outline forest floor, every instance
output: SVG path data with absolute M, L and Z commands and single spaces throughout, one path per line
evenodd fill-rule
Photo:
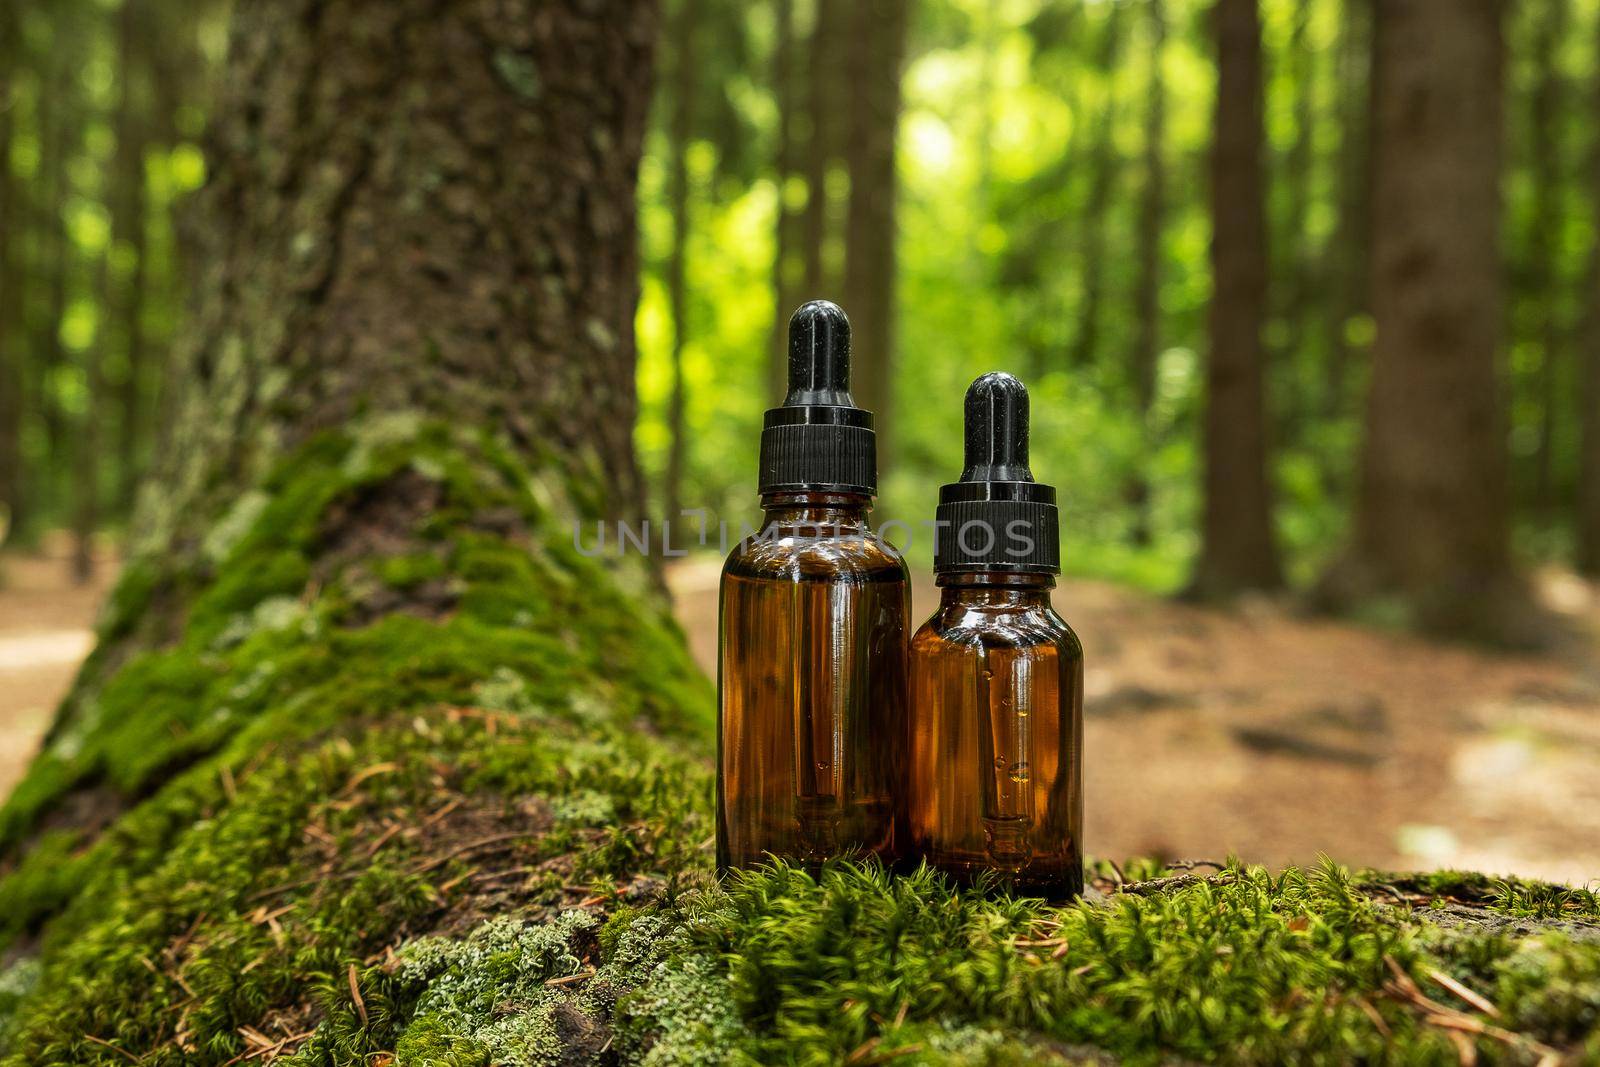
M 1503 656 L 1326 620 L 1300 618 L 1264 601 L 1228 613 L 1175 603 L 1120 586 L 1070 578 L 1056 590 L 1055 606 L 1076 628 L 1086 649 L 1086 843 L 1093 855 L 1222 858 L 1229 852 L 1272 865 L 1315 862 L 1321 852 L 1349 864 L 1399 868 L 1455 867 L 1580 883 L 1600 881 L 1600 641 L 1581 656 Z M 63 550 L 0 558 L 0 798 L 23 772 L 91 640 L 95 612 L 115 573 L 115 560 L 104 558 L 91 585 L 73 586 Z M 680 617 L 701 666 L 715 671 L 717 560 L 690 558 L 669 574 Z M 1600 590 L 1551 574 L 1540 579 L 1547 601 L 1600 634 Z M 937 592 L 927 580 L 914 589 L 918 620 L 931 611 Z

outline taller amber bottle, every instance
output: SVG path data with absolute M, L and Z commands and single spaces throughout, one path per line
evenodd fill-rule
M 904 753 L 908 742 L 907 691 L 909 588 L 907 566 L 894 548 L 872 536 L 867 517 L 876 486 L 876 453 L 870 413 L 855 406 L 849 392 L 850 325 L 841 309 L 824 300 L 801 306 L 789 325 L 789 388 L 783 406 L 767 411 L 761 445 L 759 489 L 765 514 L 761 532 L 736 546 L 724 566 L 720 593 L 717 863 L 720 872 L 778 857 L 813 867 L 832 857 L 874 855 L 892 865 L 904 847 Z
M 1059 569 L 1058 522 L 1054 488 L 1034 481 L 1028 461 L 1028 397 L 1020 380 L 995 372 L 976 379 L 966 395 L 966 464 L 958 482 L 943 486 L 937 511 L 935 569 L 942 602 L 912 640 L 913 722 L 908 808 L 913 850 L 928 862 L 966 884 L 986 877 L 998 888 L 1055 899 L 1072 898 L 1082 892 L 1081 789 L 1083 656 L 1077 636 L 1051 606 L 1050 592 Z

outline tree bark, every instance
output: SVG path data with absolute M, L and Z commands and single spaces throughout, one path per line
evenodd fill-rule
M 1527 252 L 1527 292 L 1536 312 L 1535 337 L 1540 353 L 1536 384 L 1538 416 L 1534 461 L 1533 506 L 1538 515 L 1548 517 L 1555 511 L 1556 473 L 1555 441 L 1563 413 L 1561 385 L 1565 360 L 1565 332 L 1561 319 L 1560 229 L 1565 221 L 1563 199 L 1566 175 L 1563 159 L 1566 145 L 1562 132 L 1566 102 L 1566 81 L 1559 62 L 1559 50 L 1567 38 L 1568 6 L 1565 0 L 1546 0 L 1534 21 L 1533 62 L 1538 73 L 1530 105 L 1529 123 L 1533 197 L 1533 220 Z
M 1372 0 L 1351 0 L 1343 6 L 1339 48 L 1340 134 L 1338 174 L 1338 221 L 1330 252 L 1333 308 L 1328 320 L 1330 334 L 1324 383 L 1323 417 L 1340 417 L 1348 411 L 1348 374 L 1355 354 L 1350 332 L 1355 319 L 1369 309 L 1372 181 L 1372 111 L 1376 90 L 1373 58 L 1378 30 Z
M 687 436 L 685 421 L 687 382 L 684 367 L 684 352 L 688 331 L 687 259 L 690 224 L 689 183 L 687 156 L 692 130 L 694 97 L 696 86 L 694 36 L 698 16 L 696 0 L 680 0 L 674 19 L 672 57 L 673 66 L 672 111 L 669 133 L 669 208 L 673 221 L 673 241 L 667 269 L 667 284 L 673 327 L 671 362 L 673 375 L 668 420 L 670 439 L 664 498 L 666 520 L 670 522 L 678 518 L 682 505 L 682 486 Z
M 1591 248 L 1585 276 L 1584 324 L 1580 392 L 1580 443 L 1578 477 L 1575 563 L 1579 572 L 1591 578 L 1600 578 L 1600 241 Z M 1593 217 L 1600 221 L 1600 133 L 1592 140 L 1588 165 L 1588 179 Z M 1596 69 L 1591 93 L 1591 101 L 1600 104 L 1600 68 Z
M 829 217 L 828 172 L 837 156 L 837 129 L 840 104 L 837 84 L 843 72 L 839 60 L 844 17 L 849 10 L 838 0 L 816 0 L 814 21 L 809 42 L 806 103 L 807 129 L 803 172 L 807 191 L 801 226 L 804 269 L 805 300 L 826 297 L 833 289 L 827 262 Z
M 633 185 L 650 74 L 651 3 L 614 1 L 637 25 L 603 27 L 562 7 L 543 12 L 512 3 L 497 15 L 476 5 L 442 18 L 423 0 L 384 4 L 300 2 L 238 12 L 230 77 L 209 142 L 215 173 L 205 193 L 211 211 L 241 222 L 203 252 L 209 261 L 182 363 L 184 376 L 201 385 L 180 403 L 175 439 L 165 451 L 164 492 L 141 514 L 139 548 L 178 543 L 211 520 L 230 495 L 205 488 L 222 473 L 247 484 L 284 451 L 365 411 L 416 410 L 500 429 L 529 454 L 552 451 L 607 472 L 592 486 L 605 513 L 629 517 L 642 511 L 642 494 L 630 444 L 634 412 L 632 309 L 636 301 Z M 571 94 L 593 94 L 593 113 L 569 107 Z M 459 67 L 459 56 L 480 54 L 482 61 Z
M 16 250 L 22 232 L 17 184 L 13 176 L 11 154 L 15 109 L 14 80 L 20 48 L 15 10 L 8 4 L 0 13 L 0 544 L 10 538 L 25 517 L 25 476 L 22 449 L 22 421 L 27 408 L 22 346 L 15 344 L 20 304 L 18 289 L 21 279 Z
M 796 172 L 796 137 L 795 122 L 797 106 L 794 82 L 794 0 L 774 0 L 776 38 L 772 60 L 774 92 L 778 113 L 774 175 L 776 186 L 772 280 L 774 308 L 769 344 L 767 395 L 773 404 L 785 394 L 787 381 L 787 326 L 789 317 L 801 301 L 796 295 L 792 260 L 797 218 L 788 203 L 788 190 Z
M 1312 202 L 1316 164 L 1315 137 L 1317 78 L 1317 56 L 1308 39 L 1312 12 L 1310 4 L 1300 4 L 1294 14 L 1287 50 L 1287 61 L 1294 94 L 1294 137 L 1283 160 L 1285 220 L 1280 233 L 1281 249 L 1274 256 L 1283 283 L 1278 287 L 1282 343 L 1272 355 L 1279 369 L 1276 411 L 1277 442 L 1294 442 L 1316 408 L 1308 394 L 1308 384 L 1314 369 L 1305 352 L 1318 287 L 1316 253 L 1308 225 Z
M 1377 328 L 1352 546 L 1323 583 L 1324 598 L 1339 607 L 1384 597 L 1404 605 L 1414 622 L 1428 631 L 1496 640 L 1527 641 L 1529 621 L 1509 553 L 1504 417 L 1496 366 L 1501 330 L 1502 287 L 1498 240 L 1503 71 L 1501 9 L 1497 0 L 1379 0 L 1376 86 L 1373 308 Z
M 1166 208 L 1166 92 L 1161 62 L 1166 36 L 1165 0 L 1145 0 L 1150 36 L 1149 50 L 1151 67 L 1147 84 L 1144 123 L 1144 179 L 1138 217 L 1135 294 L 1135 333 L 1131 359 L 1134 401 L 1143 440 L 1141 462 L 1129 485 L 1128 496 L 1134 512 L 1131 536 L 1135 545 L 1148 545 L 1151 540 L 1149 480 L 1145 472 L 1153 450 L 1149 422 L 1154 397 L 1161 336 L 1161 313 L 1160 296 L 1162 249 L 1161 244 Z
M 1283 585 L 1272 524 L 1272 496 L 1267 470 L 1264 356 L 1261 333 L 1266 293 L 1266 233 L 1264 215 L 1262 66 L 1259 16 L 1255 0 L 1219 0 L 1211 12 L 1217 49 L 1218 81 L 1211 166 L 1213 292 L 1208 316 L 1210 345 L 1206 374 L 1202 547 L 1188 593 L 1199 598 L 1223 598 L 1250 590 L 1273 590 Z
M 892 446 L 892 374 L 894 361 L 896 269 L 897 132 L 901 105 L 900 82 L 908 15 L 907 0 L 855 0 L 848 58 L 849 82 L 852 87 L 846 150 L 850 182 L 846 237 L 845 291 L 852 325 L 852 392 L 859 405 L 875 413 L 881 458 Z
M 131 512 L 143 466 L 146 431 L 146 342 L 143 320 L 149 274 L 147 251 L 148 201 L 145 174 L 145 158 L 148 135 L 147 102 L 139 97 L 145 59 L 142 50 L 149 28 L 145 20 L 146 8 L 142 0 L 125 0 L 118 16 L 120 86 L 115 120 L 116 150 L 112 166 L 112 249 L 127 252 L 128 266 L 124 276 L 112 275 L 116 298 L 108 310 L 116 313 L 123 358 L 118 393 L 119 420 L 118 451 L 117 509 L 124 517 Z

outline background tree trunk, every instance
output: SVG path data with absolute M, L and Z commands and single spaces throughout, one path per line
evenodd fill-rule
M 684 350 L 688 333 L 687 261 L 690 226 L 689 181 L 687 154 L 692 133 L 693 107 L 697 76 L 694 40 L 697 17 L 697 0 L 679 0 L 672 36 L 673 77 L 671 99 L 668 202 L 673 221 L 673 239 L 667 270 L 667 285 L 673 326 L 672 381 L 668 420 L 670 439 L 664 498 L 664 518 L 669 523 L 678 519 L 682 504 L 682 481 L 687 438 L 685 419 L 687 382 L 684 367 Z
M 850 187 L 846 233 L 845 291 L 852 328 L 852 394 L 859 405 L 875 413 L 881 457 L 893 448 L 892 391 L 895 337 L 896 219 L 897 180 L 896 147 L 900 108 L 900 83 L 908 15 L 907 0 L 857 0 L 852 6 L 851 42 L 848 53 L 849 82 L 852 88 L 846 150 Z
M 844 48 L 839 35 L 846 31 L 843 18 L 852 8 L 845 7 L 841 0 L 815 0 L 815 14 L 809 42 L 806 105 L 807 131 L 803 171 L 808 195 L 802 215 L 802 242 L 804 265 L 804 300 L 826 298 L 833 292 L 833 278 L 829 275 L 827 260 L 829 218 L 828 173 L 837 156 L 840 103 L 838 85 L 844 71 L 839 57 Z
M 1600 578 L 1600 241 L 1591 248 L 1585 276 L 1584 301 L 1586 320 L 1583 338 L 1580 404 L 1580 445 L 1577 499 L 1576 548 L 1575 558 L 1578 571 L 1592 578 Z M 1592 217 L 1600 223 L 1600 132 L 1596 132 L 1591 144 L 1588 165 L 1589 194 Z M 1600 70 L 1596 71 L 1591 92 L 1592 106 L 1600 106 Z
M 777 404 L 786 393 L 787 377 L 787 324 L 792 311 L 804 300 L 797 298 L 792 260 L 798 219 L 788 204 L 788 189 L 796 173 L 795 113 L 797 109 L 794 68 L 795 38 L 793 0 L 774 0 L 776 33 L 772 66 L 778 116 L 774 179 L 777 191 L 775 211 L 772 287 L 775 304 L 769 343 L 768 396 L 770 403 Z
M 1143 460 L 1129 487 L 1128 496 L 1133 508 L 1132 539 L 1137 546 L 1150 544 L 1150 483 L 1145 471 L 1153 450 L 1149 422 L 1155 390 L 1161 333 L 1161 241 L 1166 208 L 1166 100 L 1160 62 L 1166 37 L 1165 0 L 1146 0 L 1151 70 L 1147 85 L 1144 121 L 1144 181 L 1140 199 L 1137 239 L 1137 275 L 1135 284 L 1136 330 L 1131 358 L 1134 401 L 1143 436 Z
M 1402 599 L 1420 625 L 1434 631 L 1514 641 L 1527 624 L 1509 556 L 1504 419 L 1496 366 L 1502 310 L 1498 241 L 1503 69 L 1501 11 L 1498 0 L 1380 0 L 1377 10 L 1375 169 L 1373 306 L 1377 332 L 1353 544 L 1322 589 L 1338 605 L 1379 597 Z
M 1565 77 L 1560 66 L 1559 51 L 1568 34 L 1568 5 L 1566 0 L 1546 0 L 1535 19 L 1533 59 L 1538 75 L 1530 103 L 1529 126 L 1533 189 L 1533 221 L 1527 250 L 1528 292 L 1537 311 L 1534 337 L 1540 352 L 1537 379 L 1538 428 L 1534 458 L 1533 507 L 1541 516 L 1555 513 L 1556 476 L 1554 444 L 1564 407 L 1561 394 L 1566 337 L 1561 315 L 1560 229 L 1567 220 L 1563 202 L 1567 175 L 1562 157 L 1568 140 L 1562 135 L 1566 103 Z
M 1277 250 L 1268 254 L 1277 264 L 1281 284 L 1276 287 L 1278 328 L 1281 341 L 1270 355 L 1276 365 L 1275 442 L 1281 447 L 1297 442 L 1315 408 L 1309 393 L 1315 366 L 1305 353 L 1316 305 L 1318 266 L 1311 219 L 1317 163 L 1315 125 L 1318 97 L 1317 56 L 1308 38 L 1314 5 L 1304 2 L 1294 13 L 1285 59 L 1293 87 L 1294 137 L 1282 160 L 1282 182 L 1286 190 Z M 1270 187 L 1262 193 L 1270 198 Z
M 21 306 L 18 289 L 22 277 L 16 260 L 21 229 L 19 188 L 13 176 L 11 153 L 12 144 L 16 61 L 20 48 L 15 10 L 9 5 L 0 10 L 0 545 L 6 541 L 25 516 L 23 498 L 25 480 L 22 447 L 22 421 L 27 408 L 22 346 L 16 344 L 17 318 Z
M 1211 172 L 1213 292 L 1209 312 L 1210 351 L 1207 362 L 1204 426 L 1204 494 L 1201 554 L 1189 591 L 1201 598 L 1225 597 L 1247 590 L 1274 590 L 1283 584 L 1272 526 L 1272 495 L 1267 473 L 1264 355 L 1261 332 L 1266 293 L 1266 240 L 1263 193 L 1263 116 L 1260 23 L 1255 0 L 1218 0 L 1211 14 L 1217 45 L 1218 81 Z
M 39 136 L 41 144 L 40 166 L 42 195 L 34 205 L 40 252 L 39 282 L 44 291 L 43 313 L 35 317 L 30 335 L 36 381 L 40 383 L 38 405 L 50 460 L 46 466 L 50 476 L 56 476 L 69 451 L 66 416 L 60 405 L 55 377 L 67 361 L 60 335 L 67 304 L 68 273 L 71 263 L 62 210 L 70 191 L 67 173 L 69 115 L 63 114 L 61 59 L 53 54 L 45 58 L 40 79 L 44 87 L 38 110 Z
M 1329 332 L 1323 411 L 1326 416 L 1340 416 L 1348 410 L 1349 374 L 1354 355 L 1351 333 L 1356 317 L 1368 311 L 1370 300 L 1370 269 L 1372 177 L 1371 134 L 1376 72 L 1373 61 L 1377 31 L 1372 0 L 1348 0 L 1342 8 L 1339 51 L 1340 129 L 1337 194 L 1338 221 L 1329 256 L 1333 307 L 1328 320 Z
M 146 348 L 143 321 L 149 272 L 147 249 L 148 208 L 145 170 L 149 104 L 141 98 L 145 63 L 142 51 L 149 33 L 144 0 L 126 0 L 118 13 L 120 87 L 114 123 L 116 139 L 111 196 L 114 299 L 108 302 L 107 310 L 115 314 L 123 360 L 118 392 L 119 411 L 117 509 L 122 516 L 130 514 L 143 467 L 146 414 Z M 118 258 L 126 258 L 126 265 L 118 270 Z

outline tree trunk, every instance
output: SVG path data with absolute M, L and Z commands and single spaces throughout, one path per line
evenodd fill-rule
M 1324 385 L 1323 417 L 1340 417 L 1348 411 L 1348 379 L 1355 348 L 1350 335 L 1355 319 L 1369 309 L 1372 186 L 1371 119 L 1376 86 L 1373 59 L 1377 31 L 1372 0 L 1351 0 L 1343 5 L 1339 50 L 1340 132 L 1338 175 L 1338 221 L 1330 253 L 1333 308 L 1328 320 L 1330 334 Z
M 896 278 L 896 198 L 897 189 L 896 140 L 900 111 L 900 82 L 908 15 L 907 0 L 855 0 L 847 62 L 851 94 L 846 152 L 850 183 L 846 236 L 845 291 L 852 325 L 852 392 L 859 406 L 875 413 L 881 458 L 892 446 L 892 383 Z
M 81 355 L 84 389 L 83 409 L 78 419 L 72 444 L 72 507 L 70 527 L 73 534 L 73 550 L 71 558 L 71 574 L 75 584 L 84 585 L 93 579 L 95 567 L 94 538 L 100 524 L 100 463 L 101 421 L 104 413 L 103 356 L 102 347 L 109 331 L 102 321 L 97 326 L 95 339 Z M 109 306 L 109 264 L 102 259 L 99 271 L 100 307 Z
M 22 426 L 26 406 L 23 350 L 16 335 L 20 306 L 18 287 L 21 280 L 16 251 L 21 230 L 17 184 L 13 176 L 11 154 L 15 109 L 13 84 L 20 48 L 15 11 L 8 4 L 0 13 L 0 544 L 4 543 L 25 519 Z
M 838 87 L 842 70 L 839 61 L 843 16 L 851 9 L 843 6 L 841 0 L 815 0 L 815 16 L 809 44 L 808 67 L 808 88 L 806 100 L 807 132 L 803 171 L 807 192 L 801 227 L 803 252 L 805 300 L 828 296 L 832 289 L 826 258 L 828 239 L 829 207 L 827 176 L 838 149 L 836 130 L 840 105 Z
M 1579 572 L 1591 578 L 1600 578 L 1600 241 L 1591 247 L 1585 278 L 1585 329 L 1583 335 L 1580 422 L 1580 444 L 1578 477 L 1575 563 Z M 1600 221 L 1600 132 L 1591 141 L 1588 172 L 1592 217 Z M 1596 68 L 1590 100 L 1600 104 L 1600 68 Z
M 33 315 L 30 345 L 33 349 L 39 413 L 45 432 L 47 455 L 41 467 L 43 496 L 54 509 L 59 508 L 62 467 L 68 448 L 66 419 L 59 400 L 55 373 L 66 361 L 60 334 L 67 303 L 67 276 L 70 260 L 62 213 L 68 194 L 67 161 L 69 115 L 64 114 L 63 82 L 53 55 L 42 62 L 40 79 L 44 86 L 37 112 L 41 150 L 39 192 L 33 203 L 34 224 L 38 227 L 41 271 L 40 285 L 43 290 L 42 313 Z
M 1146 0 L 1150 37 L 1149 51 L 1151 67 L 1146 92 L 1144 123 L 1144 180 L 1138 218 L 1135 294 L 1135 334 L 1131 360 L 1134 401 L 1143 437 L 1141 462 L 1129 485 L 1128 496 L 1134 511 L 1132 542 L 1143 547 L 1151 542 L 1149 479 L 1146 474 L 1153 450 L 1149 422 L 1154 397 L 1160 345 L 1161 310 L 1160 299 L 1162 248 L 1161 244 L 1166 208 L 1166 95 L 1161 59 L 1166 38 L 1165 0 Z
M 1567 214 L 1562 203 L 1566 177 L 1563 159 L 1567 141 L 1562 135 L 1565 106 L 1565 79 L 1559 64 L 1559 50 L 1566 42 L 1568 15 L 1567 0 L 1546 0 L 1534 21 L 1533 61 L 1538 74 L 1530 105 L 1529 121 L 1533 203 L 1533 218 L 1527 253 L 1527 294 L 1536 311 L 1535 341 L 1540 353 L 1536 383 L 1538 419 L 1534 461 L 1533 510 L 1545 519 L 1555 513 L 1555 439 L 1563 411 L 1561 383 L 1566 354 L 1564 331 L 1561 321 L 1561 230 Z
M 792 264 L 797 218 L 788 203 L 788 189 L 796 173 L 795 140 L 796 95 L 794 91 L 794 0 L 775 0 L 776 38 L 772 61 L 775 100 L 778 112 L 775 161 L 776 197 L 774 231 L 774 254 L 771 285 L 775 303 L 769 342 L 767 394 L 770 403 L 775 404 L 785 395 L 787 380 L 787 328 L 790 315 L 802 301 L 796 294 Z
M 1281 265 L 1282 284 L 1278 287 L 1282 343 L 1272 355 L 1279 370 L 1275 425 L 1277 442 L 1294 442 L 1315 409 L 1307 394 L 1313 368 L 1305 351 L 1317 288 L 1316 258 L 1309 225 L 1316 163 L 1315 142 L 1317 56 L 1307 38 L 1312 17 L 1312 4 L 1299 4 L 1293 16 L 1287 58 L 1294 95 L 1294 137 L 1283 161 L 1285 220 L 1280 233 L 1281 249 L 1275 258 Z
M 116 147 L 112 173 L 112 249 L 128 251 L 126 276 L 111 276 L 117 297 L 108 310 L 116 312 L 123 358 L 118 394 L 119 424 L 117 511 L 125 517 L 131 512 L 142 467 L 146 431 L 145 406 L 146 349 L 143 320 L 149 271 L 147 260 L 147 198 L 145 162 L 148 123 L 136 84 L 143 74 L 144 57 L 141 51 L 148 28 L 143 18 L 146 9 L 141 0 L 125 0 L 118 16 L 120 89 L 115 119 Z
M 1273 590 L 1283 584 L 1273 531 L 1272 496 L 1268 475 L 1262 324 L 1266 292 L 1266 237 L 1264 215 L 1262 66 L 1259 16 L 1255 0 L 1219 0 L 1211 12 L 1217 47 L 1218 81 L 1211 166 L 1213 292 L 1208 312 L 1210 347 L 1206 373 L 1202 547 L 1188 593 L 1199 598 L 1225 598 L 1247 590 Z
M 1107 215 L 1119 168 L 1114 138 L 1117 113 L 1115 90 L 1115 72 L 1122 35 L 1123 4 L 1107 5 L 1096 65 L 1104 84 L 1104 94 L 1097 117 L 1096 130 L 1089 157 L 1090 185 L 1079 223 L 1082 235 L 1080 249 L 1082 296 L 1077 315 L 1078 327 L 1069 356 L 1069 365 L 1078 368 L 1087 367 L 1093 360 L 1100 342 L 1100 324 L 1107 270 L 1106 255 Z
M 1493 640 L 1527 641 L 1529 622 L 1510 560 L 1502 403 L 1496 369 L 1502 302 L 1498 233 L 1503 71 L 1501 9 L 1497 0 L 1379 0 L 1375 82 L 1381 94 L 1376 106 L 1373 301 L 1377 331 L 1352 546 L 1323 583 L 1323 597 L 1337 607 L 1380 598 L 1403 604 L 1416 624 L 1430 631 Z
M 687 380 L 684 368 L 684 352 L 688 331 L 687 264 L 690 223 L 689 182 L 687 155 L 692 132 L 693 104 L 697 77 L 694 36 L 697 17 L 697 0 L 679 0 L 672 35 L 673 78 L 671 100 L 668 202 L 673 221 L 673 240 L 666 274 L 673 329 L 671 360 L 673 377 L 668 420 L 670 440 L 664 499 L 666 522 L 677 520 L 682 506 L 682 484 L 687 435 L 685 420 Z

